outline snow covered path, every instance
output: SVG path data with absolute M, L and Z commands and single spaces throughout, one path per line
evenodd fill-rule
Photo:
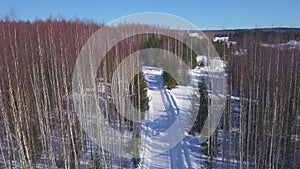
M 157 68 L 149 67 L 144 67 L 144 73 L 146 81 L 148 85 L 148 94 L 150 97 L 150 108 L 149 112 L 146 117 L 143 127 L 142 136 L 142 145 L 143 149 L 141 155 L 143 157 L 140 164 L 140 168 L 170 168 L 174 169 L 179 168 L 192 168 L 192 164 L 190 158 L 188 147 L 184 141 L 182 141 L 168 151 L 160 154 L 154 157 L 156 153 L 161 151 L 163 146 L 169 146 L 172 141 L 171 137 L 163 142 L 160 140 L 155 140 L 155 137 L 150 137 L 152 136 L 160 134 L 169 128 L 173 124 L 176 119 L 178 115 L 180 110 L 185 111 L 186 115 L 187 115 L 185 120 L 189 120 L 188 110 L 184 110 L 183 106 L 190 103 L 188 96 L 188 92 L 186 96 L 179 95 L 183 91 L 178 89 L 173 89 L 172 92 L 164 88 L 163 83 L 162 74 L 162 70 Z M 181 97 L 180 101 L 176 98 L 174 98 L 173 94 L 177 94 L 179 98 Z M 192 88 L 185 88 L 186 91 L 192 91 Z M 181 100 L 185 99 L 185 102 L 181 101 Z
M 143 71 L 148 87 L 148 94 L 150 98 L 149 106 L 150 106 L 149 112 L 146 115 L 145 120 L 142 126 L 141 139 L 141 160 L 139 166 L 142 169 L 165 169 L 169 168 L 174 169 L 184 169 L 189 168 L 194 169 L 201 168 L 205 168 L 207 159 L 202 152 L 204 148 L 199 145 L 199 138 L 188 134 L 191 128 L 182 128 L 187 126 L 178 125 L 175 132 L 183 133 L 183 138 L 178 144 L 174 144 L 174 137 L 173 133 L 167 135 L 168 137 L 164 139 L 160 139 L 154 136 L 164 135 L 168 129 L 178 121 L 182 121 L 186 123 L 192 123 L 191 107 L 191 97 L 195 90 L 198 90 L 198 84 L 203 78 L 205 79 L 209 78 L 209 82 L 208 86 L 210 91 L 211 104 L 214 111 L 221 111 L 224 94 L 225 66 L 224 61 L 217 59 L 211 59 L 211 67 L 198 67 L 190 72 L 191 73 L 192 83 L 186 86 L 177 86 L 175 89 L 169 90 L 164 87 L 164 83 L 162 77 L 163 70 L 159 68 L 143 66 Z M 166 150 L 170 145 L 174 145 L 174 147 Z M 205 57 L 201 56 L 196 59 L 205 59 Z M 213 119 L 218 123 L 220 119 Z M 208 72 L 212 72 L 211 73 L 208 78 Z M 218 161 L 219 157 L 215 159 Z
M 144 69 L 144 73 L 146 81 L 148 85 L 148 94 L 150 97 L 150 105 L 149 113 L 145 116 L 146 123 L 143 124 L 142 139 L 142 148 L 141 156 L 143 157 L 140 163 L 140 168 L 170 168 L 170 157 L 168 153 L 164 153 L 157 156 L 154 155 L 163 148 L 161 146 L 168 146 L 168 143 L 162 143 L 161 140 L 156 140 L 152 137 L 159 134 L 169 127 L 168 124 L 170 124 L 171 120 L 168 116 L 168 112 L 165 109 L 161 95 L 163 92 L 163 82 L 161 74 L 162 74 L 162 70 L 155 68 L 147 68 L 149 69 Z

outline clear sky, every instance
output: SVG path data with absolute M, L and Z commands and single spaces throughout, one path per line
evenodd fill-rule
M 50 16 L 57 17 L 63 17 L 67 19 L 76 17 L 89 19 L 94 21 L 107 23 L 118 18 L 129 14 L 145 12 L 156 12 L 169 13 L 183 18 L 191 22 L 201 29 L 216 29 L 270 27 L 300 27 L 300 0 L 241 0 L 166 0 L 106 0 L 104 1 L 96 0 L 87 1 L 81 0 L 2 0 L 0 2 L 0 16 L 13 15 L 17 19 L 25 20 L 44 19 Z

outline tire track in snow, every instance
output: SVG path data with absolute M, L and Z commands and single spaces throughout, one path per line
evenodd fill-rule
M 172 148 L 169 152 L 171 159 L 171 168 L 174 169 L 181 169 L 186 168 L 184 164 L 184 162 L 186 162 L 188 166 L 188 168 L 192 168 L 190 158 L 188 152 L 183 149 L 183 147 L 185 143 L 182 141 Z M 169 122 L 170 123 L 174 122 L 175 119 L 176 121 L 176 116 L 180 114 L 179 110 L 180 110 L 173 96 L 168 90 L 164 88 L 161 92 L 162 99 L 166 110 L 168 113 L 170 119 Z M 185 161 L 183 157 L 183 155 L 185 157 Z
M 156 102 L 160 102 L 164 109 L 164 113 L 155 112 L 151 112 L 157 114 L 166 115 L 164 121 L 159 121 L 155 123 L 149 125 L 149 123 L 145 125 L 147 131 L 151 131 L 160 130 L 160 125 L 164 126 L 164 130 L 168 129 L 174 122 L 179 113 L 179 108 L 175 100 L 170 92 L 166 89 L 164 87 L 162 76 L 163 75 L 155 73 L 155 68 L 150 70 L 144 70 L 145 79 L 148 85 L 148 90 L 151 90 L 150 96 L 154 94 L 152 91 L 158 92 L 161 98 L 154 97 L 152 104 L 159 104 Z M 185 159 L 190 160 L 189 156 L 185 150 L 184 152 L 182 140 L 181 142 L 167 152 L 164 153 L 156 157 L 149 159 L 144 159 L 141 163 L 140 168 L 165 168 L 168 166 L 168 168 L 181 169 L 185 168 Z M 161 140 L 154 140 L 148 135 L 144 135 L 144 157 L 156 149 L 161 145 L 171 144 L 171 138 L 167 141 L 165 143 L 159 142 Z M 191 166 L 191 162 L 189 160 L 187 165 L 187 166 Z M 164 124 L 158 124 L 159 122 Z M 163 167 L 162 163 L 165 163 Z M 148 133 L 143 133 L 146 134 Z
M 154 152 L 159 152 L 162 146 L 167 146 L 168 143 L 162 143 L 161 140 L 156 140 L 150 136 L 157 134 L 164 131 L 169 126 L 166 126 L 166 121 L 168 121 L 168 112 L 164 111 L 164 107 L 161 95 L 161 91 L 164 88 L 161 73 L 159 73 L 160 69 L 156 68 L 147 68 L 143 70 L 148 87 L 148 91 L 151 97 L 150 106 L 149 114 L 146 116 L 151 116 L 146 123 L 142 124 L 144 128 L 142 134 L 143 151 L 142 158 L 139 168 L 150 168 L 161 169 L 170 168 L 170 157 L 168 153 L 164 153 L 154 157 L 153 156 Z M 155 117 L 154 119 L 151 118 Z
M 168 114 L 168 122 L 169 124 L 176 119 L 175 115 L 176 115 L 175 111 L 171 103 L 171 98 L 170 100 L 169 94 L 168 94 L 166 89 L 163 89 L 161 92 L 162 99 L 163 103 Z M 174 169 L 179 168 L 183 168 L 182 161 L 182 157 L 179 149 L 179 145 L 182 143 L 178 143 L 175 147 L 172 148 L 169 152 L 171 159 L 171 168 Z
M 174 148 L 170 150 L 171 155 L 173 155 L 172 161 L 170 161 L 174 163 L 174 166 L 171 168 L 179 168 L 177 169 L 184 168 L 189 168 L 189 169 L 193 168 L 192 165 L 190 155 L 187 144 L 186 139 L 184 139 L 177 144 Z M 177 112 L 174 114 L 179 115 L 180 108 L 179 107 L 175 100 L 173 95 L 169 92 L 171 91 L 167 91 L 168 93 L 168 95 L 167 95 L 169 99 L 168 99 L 171 103 L 171 100 L 173 104 L 175 108 L 174 108 Z M 181 113 L 183 113 L 182 111 Z

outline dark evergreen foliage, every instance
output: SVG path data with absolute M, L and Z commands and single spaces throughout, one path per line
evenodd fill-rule
M 173 53 L 176 53 L 186 64 L 190 66 L 190 68 L 194 68 L 197 66 L 197 62 L 196 59 L 197 55 L 191 50 L 193 49 L 189 49 L 187 45 L 180 41 L 171 37 L 168 37 L 164 35 L 156 35 L 150 34 L 150 36 L 148 40 L 141 45 L 142 50 L 143 49 L 152 48 L 157 48 L 167 50 Z M 160 64 L 162 63 L 158 63 L 156 64 Z M 158 66 L 160 65 L 155 65 Z
M 144 112 L 148 110 L 149 108 L 149 98 L 147 94 L 147 84 L 145 81 L 145 80 L 143 72 L 139 72 L 139 74 L 138 74 L 134 77 L 133 84 L 130 85 L 130 91 L 131 99 L 133 106 L 139 110 L 139 111 Z
M 163 75 L 162 73 L 164 84 L 167 88 L 168 89 L 170 90 L 174 88 L 178 85 L 177 81 L 168 73 L 164 71 L 163 70 Z
M 194 134 L 196 133 L 200 133 L 203 127 L 208 114 L 208 94 L 207 87 L 204 80 L 202 80 L 199 84 L 198 90 L 196 94 L 194 94 L 193 99 L 194 103 L 195 101 L 197 102 L 198 100 L 198 105 L 197 103 L 195 104 L 199 107 L 195 109 L 198 110 L 195 123 L 194 123 L 192 128 L 190 132 L 190 134 L 196 135 Z

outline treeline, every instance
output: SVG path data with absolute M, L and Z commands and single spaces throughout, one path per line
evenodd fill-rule
M 0 168 L 35 168 L 39 165 L 45 168 L 78 168 L 84 165 L 88 167 L 111 167 L 113 163 L 122 166 L 126 165 L 126 161 L 101 149 L 94 149 L 81 126 L 74 109 L 74 102 L 71 97 L 72 91 L 72 76 L 77 57 L 83 45 L 103 25 L 90 22 L 58 20 L 50 20 L 43 21 L 28 22 L 0 21 L 0 158 Z M 236 103 L 227 98 L 227 108 L 222 119 L 222 130 L 226 131 L 223 140 L 219 141 L 215 135 L 208 146 L 216 149 L 222 144 L 222 166 L 229 169 L 230 161 L 238 160 L 241 168 L 245 167 L 266 168 L 299 168 L 299 146 L 300 78 L 300 51 L 296 48 L 274 48 L 260 46 L 267 41 L 271 43 L 279 43 L 298 38 L 298 34 L 292 32 L 286 36 L 279 34 L 272 34 L 266 36 L 264 32 L 254 30 L 237 36 L 238 45 L 230 50 L 223 50 L 224 59 L 228 62 L 227 66 L 229 95 L 238 95 L 240 108 L 238 117 L 232 109 Z M 108 119 L 111 124 L 117 124 L 118 130 L 137 131 L 131 137 L 140 137 L 140 124 L 131 122 L 118 113 L 111 100 L 111 84 L 112 74 L 120 62 L 130 54 L 142 49 L 151 48 L 159 48 L 174 52 L 192 69 L 196 66 L 195 54 L 182 43 L 173 38 L 160 35 L 146 34 L 140 34 L 133 37 L 126 38 L 110 49 L 98 70 L 97 81 L 105 90 L 104 96 L 105 100 L 104 108 Z M 143 112 L 149 108 L 147 94 L 143 74 L 139 73 L 132 81 L 130 89 L 130 98 L 133 104 L 139 111 L 139 116 L 143 119 Z M 151 27 L 142 25 L 130 25 L 132 29 L 151 29 Z M 170 88 L 174 87 L 174 79 L 165 74 L 166 79 L 170 79 Z M 242 49 L 246 51 L 235 56 L 232 51 Z M 208 148 L 208 156 L 214 156 L 216 151 Z M 136 167 L 140 158 L 133 158 L 133 162 Z M 155 67 L 161 64 L 159 58 L 154 63 Z M 162 33 L 171 30 L 161 29 Z M 204 120 L 198 119 L 199 123 Z
M 190 41 L 184 42 L 183 42 L 175 38 L 160 34 L 155 35 L 151 34 L 149 38 L 141 45 L 142 49 L 148 49 L 153 48 L 166 50 L 174 54 L 175 54 L 174 57 L 178 57 L 186 64 L 192 69 L 196 67 L 198 63 L 196 59 L 197 55 L 193 50 L 188 47 L 185 43 L 189 42 Z M 176 76 L 181 78 L 185 83 L 189 83 L 190 81 L 189 76 L 188 78 L 187 72 L 180 72 L 179 66 L 176 65 L 179 63 L 174 63 L 167 60 L 165 59 L 163 55 L 154 53 L 150 53 L 153 55 L 158 55 L 158 57 L 154 56 L 149 60 L 150 59 L 142 60 L 146 63 L 144 64 L 163 68 L 167 65 L 169 65 L 169 71 L 168 73 L 165 69 L 163 72 L 163 80 L 166 87 L 170 90 L 174 88 L 178 85 L 178 82 L 172 76 L 176 75 Z M 199 41 L 194 39 L 195 43 Z M 191 42 L 192 44 L 193 40 L 191 37 Z M 189 36 L 187 33 L 185 36 Z
M 265 43 L 271 43 L 275 42 L 274 40 L 279 38 L 280 40 L 279 42 L 281 43 L 285 43 L 291 40 L 295 40 L 299 41 L 300 39 L 300 29 L 294 28 L 279 28 L 269 29 L 265 28 L 267 29 L 262 29 L 242 30 L 234 30 L 226 34 L 229 35 L 230 39 L 235 41 L 242 42 L 246 38 L 254 35 L 257 37 L 259 37 L 260 42 Z
M 77 57 L 82 47 L 91 36 L 104 25 L 77 20 L 69 21 L 62 19 L 56 20 L 51 19 L 44 21 L 25 22 L 21 21 L 0 21 L 0 136 L 0 166 L 6 168 L 18 167 L 23 168 L 34 168 L 39 165 L 45 168 L 79 168 L 83 165 L 90 167 L 111 167 L 113 163 L 122 166 L 126 165 L 126 160 L 121 159 L 115 155 L 94 147 L 81 126 L 74 108 L 75 102 L 72 98 L 72 76 Z M 96 81 L 98 85 L 105 88 L 105 93 L 100 94 L 105 100 L 103 108 L 110 123 L 118 126 L 119 130 L 135 131 L 132 137 L 140 137 L 140 124 L 134 123 L 119 114 L 113 104 L 111 98 L 111 84 L 112 74 L 120 62 L 125 59 L 128 55 L 141 49 L 145 49 L 152 46 L 143 46 L 151 41 L 152 34 L 143 34 L 127 38 L 123 40 L 109 50 L 99 67 Z M 148 109 L 147 85 L 144 80 L 144 76 L 141 71 L 129 85 L 130 93 L 130 99 L 132 103 L 139 111 L 141 119 L 144 115 L 143 112 Z M 184 45 L 171 38 L 163 38 L 170 45 L 161 47 L 171 52 L 176 45 L 177 54 L 185 60 L 188 65 L 193 66 L 195 60 L 188 56 L 190 51 L 186 50 L 182 51 Z M 137 25 L 128 25 L 133 29 L 152 29 L 148 26 Z M 137 166 L 140 158 L 133 158 L 133 164 Z M 119 31 L 116 27 L 115 31 Z M 165 29 L 162 31 L 170 31 Z M 101 155 L 99 156 L 98 149 Z
M 148 40 L 141 45 L 142 49 L 153 48 L 163 49 L 171 52 L 175 54 L 183 60 L 186 64 L 190 66 L 190 68 L 194 68 L 197 66 L 196 55 L 197 57 L 196 53 L 185 44 L 186 43 L 172 37 L 167 36 L 162 34 L 157 34 L 155 35 L 153 34 L 148 35 L 151 36 L 147 39 Z M 163 61 L 158 59 L 160 58 L 154 58 L 156 59 L 154 65 L 155 66 L 159 67 L 165 63 L 160 62 Z
M 247 52 L 237 56 L 231 55 L 225 58 L 228 62 L 228 71 L 229 93 L 238 95 L 240 99 L 240 113 L 238 123 L 232 126 L 233 115 L 231 109 L 233 102 L 227 101 L 228 110 L 224 115 L 224 122 L 225 128 L 238 127 L 239 131 L 238 136 L 238 145 L 234 151 L 236 159 L 240 159 L 240 169 L 244 166 L 255 166 L 255 168 L 299 168 L 300 164 L 298 160 L 300 151 L 299 146 L 299 120 L 300 99 L 299 82 L 300 74 L 300 50 L 296 48 L 280 48 L 264 47 L 260 45 L 266 41 L 265 32 L 253 30 L 243 34 L 236 49 L 246 49 Z M 276 33 L 269 33 L 275 36 L 269 36 L 267 41 L 271 43 L 280 43 L 287 40 L 285 36 Z M 288 32 L 291 36 L 289 40 L 296 38 L 293 32 Z M 231 150 L 223 150 L 228 154 L 232 154 Z M 230 136 L 226 139 L 230 140 Z
M 299 41 L 300 39 L 300 29 L 298 28 L 256 28 L 254 29 L 239 29 L 219 30 L 206 30 L 202 31 L 210 38 L 217 37 L 228 37 L 233 41 L 242 42 L 246 36 L 253 35 L 253 33 L 260 33 L 260 40 L 264 43 L 270 43 L 274 42 L 274 37 L 280 37 L 282 40 L 282 44 L 291 40 L 295 40 Z
M 80 129 L 76 115 L 69 106 L 71 101 L 68 98 L 71 93 L 71 89 L 72 71 L 81 48 L 86 41 L 101 25 L 76 21 L 69 21 L 61 20 L 57 21 L 51 20 L 45 21 L 36 21 L 32 23 L 28 22 L 0 21 L 0 113 L 1 123 L 0 138 L 1 166 L 7 168 L 12 168 L 18 166 L 22 168 L 34 168 L 37 163 L 42 164 L 48 167 L 61 167 L 72 168 L 79 165 L 80 150 L 84 140 L 83 133 Z
M 25 22 L 5 21 L 0 21 L 0 60 L 1 58 L 0 67 L 0 94 L 1 140 L 0 138 L 1 166 L 8 168 L 18 167 L 25 168 L 34 168 L 38 165 L 48 168 L 78 168 L 82 167 L 80 161 L 85 161 L 87 166 L 102 167 L 109 167 L 113 161 L 111 159 L 116 157 L 109 154 L 104 154 L 100 157 L 85 133 L 81 126 L 74 108 L 74 101 L 72 98 L 72 80 L 73 72 L 77 57 L 81 49 L 86 42 L 96 31 L 100 29 L 103 25 L 78 20 L 72 21 L 50 19 L 46 21 Z M 117 113 L 108 96 L 110 95 L 110 84 L 113 71 L 120 62 L 130 53 L 140 48 L 139 39 L 137 37 L 125 39 L 108 52 L 105 60 L 100 64 L 98 79 L 102 79 L 101 84 L 107 86 L 105 108 L 111 119 L 115 119 L 114 114 Z M 134 80 L 131 87 L 133 104 L 144 112 L 147 108 L 148 100 L 145 91 L 146 86 L 143 80 L 143 75 L 141 72 Z M 135 127 L 128 121 L 128 129 Z M 147 36 L 142 36 L 141 40 L 145 41 Z M 119 159 L 120 167 L 124 161 Z
M 230 168 L 233 166 L 239 166 L 239 168 L 299 168 L 300 148 L 300 116 L 299 112 L 300 108 L 300 92 L 299 88 L 300 68 L 300 49 L 296 47 L 266 47 L 261 44 L 266 43 L 277 44 L 298 38 L 297 31 L 292 30 L 284 32 L 255 30 L 239 31 L 234 40 L 238 41 L 237 45 L 233 46 L 228 46 L 223 43 L 214 44 L 220 56 L 227 62 L 228 86 L 228 95 L 226 101 L 226 108 L 219 126 L 211 137 L 205 143 L 201 145 L 207 158 L 207 168 Z M 198 110 L 195 123 L 189 134 L 198 135 L 202 129 L 208 113 L 209 99 L 207 96 L 207 88 L 203 80 L 199 85 L 198 89 L 192 99 L 192 110 Z M 222 163 L 217 162 L 217 156 L 222 158 Z

